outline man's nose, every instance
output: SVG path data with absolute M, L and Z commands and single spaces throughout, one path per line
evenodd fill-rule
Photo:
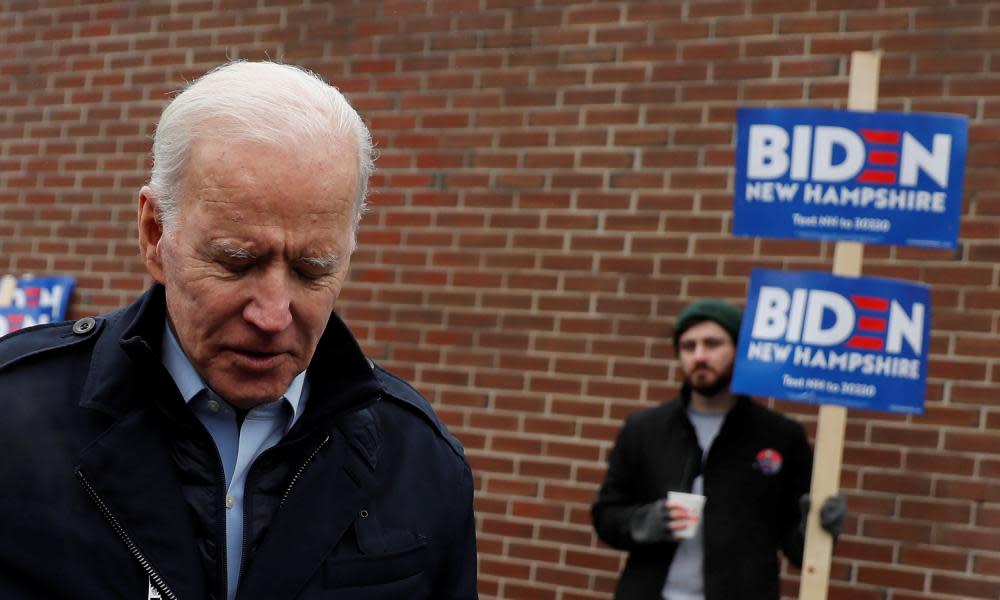
M 291 285 L 286 275 L 276 268 L 272 268 L 262 273 L 257 281 L 251 284 L 254 288 L 251 293 L 251 299 L 244 307 L 243 316 L 245 320 L 262 331 L 269 333 L 276 333 L 284 330 L 292 324 L 292 317 L 290 308 L 291 300 Z

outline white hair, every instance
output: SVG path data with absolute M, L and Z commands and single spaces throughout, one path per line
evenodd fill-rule
M 338 90 L 313 73 L 300 67 L 269 62 L 235 61 L 216 67 L 186 87 L 163 111 L 154 135 L 152 172 L 148 185 L 155 193 L 158 214 L 165 231 L 171 232 L 177 221 L 178 203 L 187 160 L 193 141 L 203 136 L 284 145 L 305 139 L 323 140 L 340 135 L 354 136 L 358 152 L 358 178 L 353 220 L 355 230 L 365 209 L 369 176 L 375 170 L 371 136 L 362 119 Z

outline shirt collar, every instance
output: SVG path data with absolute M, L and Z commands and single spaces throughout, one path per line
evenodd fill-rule
M 194 368 L 189 358 L 181 347 L 166 318 L 164 320 L 164 331 L 162 339 L 161 359 L 164 366 L 172 377 L 180 392 L 185 403 L 189 403 L 201 390 L 207 387 L 204 381 Z M 305 370 L 294 377 L 283 396 L 288 402 L 292 409 L 292 417 L 289 422 L 289 426 L 298 420 L 304 406 L 302 399 L 305 380 Z

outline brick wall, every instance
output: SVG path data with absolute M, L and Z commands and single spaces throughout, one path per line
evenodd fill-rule
M 733 110 L 742 105 L 844 106 L 850 50 L 883 50 L 880 107 L 893 110 L 947 111 L 969 115 L 971 126 L 960 248 L 956 252 L 867 247 L 864 272 L 925 282 L 933 287 L 933 337 L 926 417 L 910 418 L 851 412 L 842 480 L 852 511 L 835 560 L 832 598 L 858 600 L 950 600 L 1000 597 L 1000 252 L 1000 8 L 996 2 L 953 0 L 344 0 L 325 2 L 210 0 L 140 1 L 0 0 L 0 273 L 61 272 L 80 278 L 72 316 L 107 310 L 134 298 L 147 284 L 135 247 L 135 195 L 147 176 L 149 136 L 170 91 L 226 58 L 277 59 L 309 66 L 342 88 L 370 122 L 381 151 L 372 200 L 341 309 L 369 353 L 423 389 L 466 447 L 476 473 L 481 593 L 484 598 L 607 599 L 623 557 L 597 542 L 589 526 L 589 503 L 602 477 L 607 451 L 625 414 L 669 398 L 679 383 L 668 340 L 674 313 L 692 297 L 715 295 L 742 301 L 750 266 L 830 271 L 831 244 L 731 238 Z M 815 428 L 815 410 L 781 403 L 777 407 Z M 788 573 L 786 590 L 794 597 L 794 573 Z

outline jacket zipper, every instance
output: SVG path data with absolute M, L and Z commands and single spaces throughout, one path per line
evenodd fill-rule
M 132 555 L 147 574 L 151 582 L 161 594 L 164 599 L 173 600 L 178 600 L 177 597 L 159 574 L 152 566 L 141 551 L 124 530 L 120 523 L 81 471 L 77 469 L 76 474 L 88 494 L 99 510 Z
M 329 434 L 327 434 L 324 439 L 309 456 L 303 463 L 292 478 L 287 487 L 279 503 L 279 507 L 283 505 L 289 496 L 293 488 L 307 467 L 312 461 L 313 459 L 328 442 L 331 439 Z
M 222 583 L 221 588 L 222 593 L 221 598 L 228 598 L 228 553 L 227 549 L 228 541 L 228 519 L 225 506 L 228 501 L 228 492 L 224 467 L 220 453 L 216 449 L 217 463 L 218 467 L 217 472 L 219 475 L 220 487 L 223 491 L 223 534 L 224 542 L 222 545 L 223 551 L 221 554 L 221 579 Z M 205 428 L 206 434 L 210 435 Z M 211 440 L 214 446 L 214 439 Z
M 299 468 L 288 485 L 279 503 L 279 507 L 283 505 L 285 501 L 288 497 L 292 489 L 304 471 L 318 453 L 330 441 L 330 436 L 328 433 L 324 439 L 307 458 Z M 243 519 L 243 533 L 242 556 L 245 558 L 241 562 L 239 574 L 239 580 L 241 581 L 245 573 L 246 558 L 249 552 L 248 529 L 249 511 L 245 510 L 246 506 L 244 504 Z

